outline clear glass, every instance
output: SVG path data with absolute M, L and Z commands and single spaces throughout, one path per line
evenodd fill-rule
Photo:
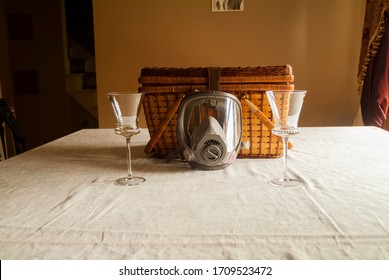
M 272 111 L 274 126 L 272 130 L 273 134 L 281 137 L 283 142 L 283 176 L 279 178 L 273 179 L 270 183 L 273 185 L 286 187 L 299 185 L 302 181 L 302 179 L 297 177 L 291 177 L 288 173 L 288 145 L 289 137 L 299 133 L 298 122 L 304 99 L 306 92 L 305 90 L 296 90 L 292 91 L 265 91 Z
M 117 127 L 115 129 L 115 133 L 123 136 L 126 138 L 127 150 L 127 176 L 117 179 L 114 183 L 121 186 L 131 186 L 139 184 L 145 181 L 145 178 L 133 175 L 132 169 L 131 158 L 131 146 L 130 148 L 131 137 L 137 134 L 141 131 L 138 125 L 138 121 L 142 97 L 142 93 L 128 92 L 114 92 L 112 93 L 108 93 L 108 98 L 112 106 L 116 119 L 117 123 Z

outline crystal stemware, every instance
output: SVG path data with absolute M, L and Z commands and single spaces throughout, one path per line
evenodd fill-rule
M 123 136 L 126 138 L 127 150 L 127 176 L 116 179 L 114 183 L 121 186 L 129 186 L 136 185 L 145 181 L 145 178 L 133 175 L 132 169 L 131 158 L 131 146 L 130 148 L 131 137 L 137 134 L 141 131 L 138 125 L 138 120 L 140 109 L 142 97 L 142 93 L 130 92 L 113 92 L 108 94 L 108 98 L 112 106 L 116 119 L 117 123 L 117 127 L 115 129 L 115 133 Z
M 290 91 L 266 91 L 266 93 L 272 112 L 274 124 L 274 128 L 272 130 L 272 134 L 282 137 L 284 153 L 283 154 L 283 176 L 279 178 L 273 179 L 270 183 L 277 186 L 295 186 L 301 183 L 302 179 L 297 177 L 291 178 L 288 173 L 288 143 L 289 137 L 297 134 L 301 131 L 298 127 L 298 122 L 303 103 L 304 98 L 306 94 L 306 90 L 294 90 Z

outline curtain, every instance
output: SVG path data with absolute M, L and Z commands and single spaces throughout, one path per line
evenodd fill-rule
M 358 77 L 359 89 L 361 96 L 361 110 L 364 124 L 382 127 L 387 117 L 389 109 L 389 22 L 388 18 L 389 4 L 389 0 L 367 0 L 366 4 L 365 19 L 363 30 L 362 39 L 361 51 L 358 72 Z

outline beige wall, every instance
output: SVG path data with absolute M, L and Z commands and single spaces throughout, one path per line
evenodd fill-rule
M 364 14 L 365 0 L 245 0 L 245 12 L 214 13 L 210 12 L 211 0 L 93 0 L 94 8 L 97 80 L 100 127 L 113 127 L 114 121 L 106 96 L 109 91 L 138 90 L 137 78 L 143 66 L 165 67 L 216 66 L 258 66 L 291 64 L 294 70 L 296 88 L 309 90 L 301 118 L 301 126 L 352 125 L 358 106 L 359 98 L 356 92 L 356 78 Z

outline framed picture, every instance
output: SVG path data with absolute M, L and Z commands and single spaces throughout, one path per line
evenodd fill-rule
M 244 11 L 244 0 L 211 0 L 212 8 L 212 12 L 223 12 L 240 11 Z

